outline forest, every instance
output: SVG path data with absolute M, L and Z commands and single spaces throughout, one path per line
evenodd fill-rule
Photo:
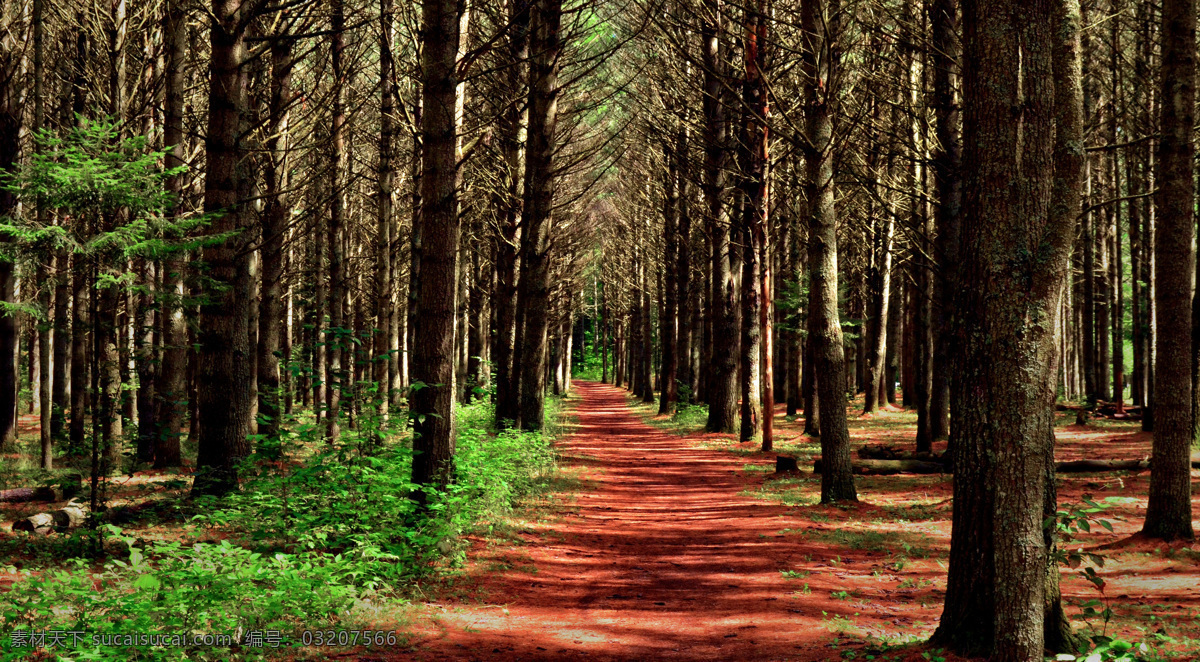
M 1151 662 L 1200 659 L 1200 551 L 1195 535 L 1200 469 L 1200 293 L 1197 289 L 1197 0 L 6 0 L 0 7 L 0 660 L 790 660 Z

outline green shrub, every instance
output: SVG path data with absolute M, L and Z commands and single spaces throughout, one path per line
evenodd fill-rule
M 325 444 L 314 426 L 294 426 L 273 443 L 259 443 L 271 453 L 249 458 L 243 490 L 223 500 L 197 503 L 212 510 L 193 519 L 200 529 L 190 535 L 222 539 L 218 542 L 141 542 L 112 525 L 102 528 L 129 554 L 97 568 L 80 558 L 63 569 L 24 574 L 6 594 L 0 617 L 4 632 L 87 632 L 77 640 L 67 637 L 50 651 L 65 660 L 120 660 L 255 659 L 268 649 L 207 646 L 162 647 L 93 645 L 92 635 L 143 633 L 214 634 L 242 637 L 250 631 L 281 631 L 283 644 L 299 644 L 298 631 L 342 623 L 357 599 L 377 592 L 385 596 L 463 556 L 459 536 L 469 527 L 510 510 L 518 499 L 536 490 L 552 476 L 555 459 L 551 443 L 552 424 L 545 434 L 491 430 L 492 405 L 482 401 L 459 408 L 455 482 L 442 492 L 433 492 L 425 509 L 408 497 L 417 487 L 410 482 L 411 446 L 406 435 L 394 434 L 392 441 L 379 445 L 376 425 L 360 420 L 359 431 L 346 431 L 338 444 Z M 31 653 L 10 636 L 0 642 L 0 660 L 21 659 Z M 547 420 L 558 422 L 558 400 L 547 402 Z
M 154 542 L 139 548 L 134 540 L 112 526 L 109 530 L 130 546 L 127 560 L 111 560 L 95 573 L 86 561 L 77 558 L 65 568 L 36 574 L 28 573 L 8 591 L 0 620 L 5 633 L 58 631 L 84 633 L 77 637 L 65 635 L 51 651 L 62 659 L 95 660 L 152 660 L 229 659 L 230 647 L 197 645 L 152 647 L 97 644 L 93 637 L 147 633 L 184 635 L 191 639 L 200 634 L 227 635 L 238 641 L 249 631 L 280 631 L 284 643 L 295 640 L 295 632 L 335 622 L 352 604 L 359 593 L 356 561 L 341 556 L 325 554 L 263 555 L 229 543 L 197 543 L 189 546 L 176 542 Z M 17 660 L 31 653 L 10 633 L 0 643 L 0 660 Z M 244 656 L 255 657 L 259 651 L 248 650 Z

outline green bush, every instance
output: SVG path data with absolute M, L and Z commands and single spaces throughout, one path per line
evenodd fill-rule
M 492 406 L 484 401 L 459 408 L 455 482 L 444 491 L 434 493 L 424 509 L 409 497 L 417 487 L 410 481 L 411 445 L 405 434 L 379 446 L 372 426 L 363 420 L 357 432 L 345 432 L 340 443 L 327 446 L 314 426 L 298 426 L 282 433 L 278 443 L 261 443 L 273 456 L 251 456 L 242 490 L 222 501 L 198 503 L 213 509 L 193 520 L 201 528 L 190 535 L 222 539 L 218 542 L 141 542 L 112 525 L 105 528 L 128 557 L 108 561 L 99 569 L 79 558 L 63 569 L 24 574 L 6 595 L 0 618 L 4 632 L 86 631 L 76 642 L 70 636 L 48 651 L 65 660 L 257 659 L 268 649 L 220 646 L 161 647 L 93 645 L 92 635 L 143 633 L 218 634 L 239 638 L 252 631 L 280 631 L 284 645 L 299 645 L 296 632 L 342 623 L 357 599 L 370 594 L 392 595 L 410 583 L 464 557 L 458 538 L 469 527 L 510 510 L 520 498 L 539 488 L 552 474 L 555 461 L 550 434 L 491 430 Z M 0 660 L 19 660 L 31 653 L 10 636 L 0 642 Z M 558 403 L 553 399 L 547 405 L 547 420 L 556 421 Z
M 264 555 L 223 541 L 186 546 L 178 542 L 161 542 L 129 547 L 128 559 L 109 561 L 95 574 L 84 559 L 77 559 L 66 568 L 26 575 L 8 591 L 0 618 L 6 637 L 0 644 L 0 660 L 17 660 L 32 652 L 12 635 L 21 631 L 83 633 L 77 637 L 64 635 L 50 651 L 64 660 L 154 660 L 229 659 L 229 646 L 185 645 L 181 646 L 103 645 L 104 635 L 152 634 L 180 634 L 192 639 L 201 634 L 228 635 L 239 641 L 248 631 L 281 631 L 286 644 L 300 628 L 309 629 L 332 623 L 351 606 L 357 595 L 357 564 L 349 558 L 330 554 Z M 110 530 L 130 546 L 137 543 L 112 526 Z M 255 658 L 261 651 L 247 650 L 243 658 Z

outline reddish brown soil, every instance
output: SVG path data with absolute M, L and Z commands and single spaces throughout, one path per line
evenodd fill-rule
M 303 650 L 296 659 L 412 660 L 792 660 L 803 662 L 849 659 L 900 662 L 962 659 L 917 645 L 889 647 L 928 638 L 941 616 L 950 528 L 952 479 L 946 475 L 855 477 L 861 503 L 838 507 L 818 506 L 819 478 L 808 473 L 777 479 L 772 473 L 775 455 L 722 435 L 675 432 L 646 423 L 653 410 L 632 403 L 624 389 L 576 382 L 575 432 L 558 443 L 565 472 L 582 484 L 549 509 L 535 509 L 487 536 L 474 536 L 465 573 L 415 608 L 411 624 L 381 612 L 378 628 L 396 627 L 409 633 L 399 649 Z M 1085 494 L 1112 501 L 1103 516 L 1114 532 L 1095 526 L 1075 543 L 1109 557 L 1099 574 L 1107 581 L 1106 597 L 1116 617 L 1104 632 L 1134 641 L 1158 642 L 1176 660 L 1200 660 L 1200 544 L 1163 544 L 1135 538 L 1145 513 L 1149 471 L 1059 475 L 1060 508 L 1079 501 Z M 1097 422 L 1089 426 L 1068 425 L 1075 417 L 1064 414 L 1056 431 L 1058 460 L 1087 458 L 1138 459 L 1149 456 L 1152 439 L 1134 423 Z M 916 436 L 913 412 L 888 407 L 872 416 L 850 418 L 852 444 L 912 445 Z M 776 450 L 796 456 L 807 472 L 820 444 L 802 435 L 802 421 L 786 421 L 782 406 L 776 413 Z M 156 471 L 113 480 L 113 498 L 126 502 L 171 489 Z M 1074 571 L 1062 572 L 1068 616 L 1079 618 L 1079 603 L 1101 596 Z M 6 504 L 0 515 L 6 533 L 9 521 L 50 504 Z M 1096 619 L 1074 623 L 1085 635 L 1102 630 Z M 36 427 L 36 418 L 22 417 L 22 432 Z M 1200 515 L 1200 488 L 1196 486 L 1192 511 Z
M 843 519 L 874 518 L 879 507 L 797 509 L 739 494 L 764 479 L 738 473 L 744 462 L 722 451 L 696 447 L 695 440 L 649 426 L 627 406 L 625 391 L 606 385 L 579 383 L 578 427 L 561 445 L 563 463 L 582 467 L 595 488 L 579 494 L 569 514 L 545 526 L 532 525 L 523 533 L 529 544 L 497 550 L 479 548 L 476 553 L 494 559 L 483 571 L 477 595 L 428 605 L 428 616 L 417 623 L 417 641 L 409 651 L 385 659 L 423 660 L 833 660 L 852 649 L 863 659 L 864 641 L 834 635 L 851 623 L 862 634 L 924 632 L 940 615 L 940 600 L 931 597 L 919 604 L 924 590 L 898 589 L 883 552 L 843 550 L 782 530 L 794 527 L 836 529 Z M 887 659 L 921 659 L 918 651 L 910 650 Z M 818 510 L 829 523 L 815 525 L 808 517 Z M 783 571 L 812 573 L 804 578 L 785 578 Z M 498 560 L 512 569 L 496 571 Z

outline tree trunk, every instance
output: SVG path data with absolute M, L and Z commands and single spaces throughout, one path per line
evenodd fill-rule
M 1112 400 L 1118 402 L 1118 410 L 1123 410 L 1125 373 L 1124 368 L 1124 305 L 1122 252 L 1122 217 L 1123 203 L 1116 201 L 1113 205 L 1113 223 L 1109 237 L 1110 267 L 1109 277 L 1112 287 L 1111 315 Z M 1115 146 L 1118 141 L 1118 111 L 1122 103 L 1120 21 L 1113 21 L 1110 25 L 1110 50 L 1109 59 L 1111 78 L 1108 136 L 1109 144 Z M 1111 152 L 1109 156 L 1110 178 L 1113 199 L 1119 198 L 1123 194 L 1120 166 L 1117 152 Z M 1110 0 L 1110 10 L 1119 16 L 1123 11 L 1118 0 Z
M 644 264 L 642 271 L 642 286 L 641 313 L 642 331 L 641 360 L 642 402 L 648 404 L 653 403 L 655 389 L 653 363 L 654 365 L 653 320 L 652 300 L 649 282 L 652 264 Z
M 52 412 L 51 393 L 52 378 L 51 374 L 52 330 L 51 305 L 52 283 L 49 279 L 49 269 L 52 265 L 53 257 L 51 252 L 37 268 L 35 285 L 38 289 L 38 303 L 46 317 L 44 322 L 38 324 L 39 346 L 38 364 L 41 377 L 37 394 L 40 407 L 40 424 L 41 468 L 47 470 L 52 469 L 53 455 L 51 423 Z M 44 63 L 44 36 L 45 32 L 44 13 L 45 0 L 35 0 L 32 4 L 34 113 L 32 130 L 36 133 L 44 129 L 45 70 Z M 37 203 L 36 213 L 39 224 L 47 224 L 48 218 L 40 199 Z
M 759 290 L 759 283 L 761 266 L 758 246 L 752 225 L 754 221 L 752 205 L 748 203 L 742 205 L 739 238 L 742 249 L 741 310 L 741 334 L 739 375 L 741 400 L 739 441 L 750 441 L 759 435 L 760 398 L 760 356 L 761 328 L 759 324 L 760 307 L 762 303 Z
M 931 321 L 932 311 L 931 291 L 932 267 L 922 253 L 913 256 L 914 281 L 913 294 L 914 313 L 913 318 L 913 388 L 917 419 L 916 448 L 918 452 L 929 452 L 932 447 L 936 409 L 933 402 L 932 337 Z M 922 218 L 918 215 L 914 224 L 927 230 L 930 226 L 927 218 Z
M 69 352 L 71 344 L 69 290 L 70 255 L 66 250 L 56 252 L 55 259 L 53 322 L 53 342 L 51 402 L 50 432 L 53 442 L 60 445 L 60 454 L 64 449 L 62 444 L 65 440 L 64 431 L 69 404 L 68 375 Z
M 1030 662 L 1043 659 L 1045 613 L 1052 608 L 1054 596 L 1046 592 L 1048 554 L 1041 524 L 1047 496 L 1057 364 L 1057 329 L 1079 199 L 1083 133 L 1078 36 L 1078 5 L 1037 2 L 1018 13 L 1013 3 L 970 3 L 964 5 L 966 65 L 964 69 L 964 219 L 962 276 L 974 287 L 960 290 L 955 309 L 962 318 L 955 332 L 960 350 L 954 372 L 955 434 L 951 449 L 955 478 L 951 557 L 945 610 L 934 640 L 964 655 L 992 655 L 995 660 Z M 1011 108 L 1022 98 L 1025 109 L 1015 123 Z M 1031 247 L 1040 247 L 1041 258 L 1028 260 Z M 1021 176 L 1021 186 L 1007 186 Z
M 868 372 L 865 388 L 863 413 L 873 413 L 881 403 L 880 395 L 882 382 L 886 377 L 885 373 L 888 343 L 895 341 L 888 337 L 888 327 L 891 280 L 891 247 L 894 233 L 895 221 L 894 213 L 889 209 L 884 212 L 887 217 L 876 230 L 878 232 L 876 260 L 873 274 L 872 309 L 869 321 L 870 326 L 868 354 Z
M 804 362 L 802 367 L 801 388 L 804 395 L 804 434 L 811 437 L 820 437 L 820 403 L 817 391 L 819 382 L 814 368 L 815 358 L 814 350 L 815 350 L 814 334 L 816 330 L 814 318 L 810 304 L 807 316 L 808 322 L 807 327 L 808 337 L 804 344 Z
M 213 0 L 212 9 L 209 115 L 206 142 L 205 212 L 217 215 L 211 227 L 215 233 L 241 232 L 223 243 L 205 247 L 202 254 L 212 278 L 228 287 L 200 306 L 197 366 L 198 418 L 203 421 L 198 438 L 197 474 L 192 491 L 202 494 L 223 495 L 238 488 L 237 463 L 249 453 L 247 437 L 250 431 L 253 400 L 250 320 L 253 303 L 253 280 L 249 231 L 255 216 L 250 200 L 255 184 L 245 141 L 250 114 L 248 99 L 247 50 L 245 41 L 246 5 L 238 0 Z
M 887 343 L 885 357 L 886 364 L 883 388 L 880 398 L 881 402 L 885 401 L 893 406 L 897 404 L 896 395 L 896 388 L 899 375 L 899 361 L 900 353 L 898 347 L 902 341 L 902 294 L 903 288 L 893 281 L 890 285 L 890 296 L 891 300 L 888 311 L 887 330 Z M 894 262 L 893 269 L 897 269 Z
M 469 286 L 468 309 L 468 329 L 463 330 L 468 334 L 469 348 L 467 362 L 467 375 L 465 389 L 465 398 L 468 403 L 482 394 L 488 383 L 485 363 L 482 358 L 486 353 L 486 341 L 489 324 L 489 316 L 485 292 L 490 291 L 490 269 L 484 268 L 481 250 L 472 250 L 470 263 L 471 271 L 471 281 Z
M 285 253 L 284 245 L 292 210 L 285 192 L 289 187 L 289 125 L 288 108 L 292 101 L 291 79 L 293 66 L 293 42 L 289 35 L 279 35 L 280 39 L 271 45 L 271 77 L 267 124 L 267 138 L 264 171 L 265 188 L 264 195 L 266 208 L 261 215 L 262 223 L 262 279 L 258 318 L 257 361 L 258 411 L 259 435 L 273 443 L 281 428 L 281 380 L 280 357 L 282 329 L 284 322 L 284 302 L 282 297 Z
M 329 442 L 337 441 L 340 434 L 340 414 L 343 392 L 349 385 L 344 365 L 344 356 L 351 337 L 343 330 L 346 292 L 346 276 L 344 272 L 344 229 L 346 206 L 346 166 L 344 88 L 347 74 L 344 68 L 345 30 L 344 7 L 342 0 L 332 0 L 330 42 L 333 83 L 329 148 L 331 202 L 328 220 L 330 315 L 330 324 L 327 335 L 328 384 L 326 394 L 325 440 Z
M 1089 405 L 1094 405 L 1098 398 L 1096 378 L 1097 371 L 1096 364 L 1097 351 L 1095 338 L 1096 331 L 1095 244 L 1094 236 L 1095 214 L 1091 212 L 1082 214 L 1081 231 L 1081 242 L 1083 250 L 1083 266 L 1082 341 L 1082 363 L 1081 368 L 1084 378 L 1084 394 Z
M 548 326 L 551 216 L 555 190 L 553 157 L 555 153 L 560 41 L 561 0 L 534 0 L 531 11 L 529 110 L 524 188 L 524 208 L 518 305 L 524 314 L 519 362 L 514 359 L 514 369 L 521 368 L 519 426 L 527 430 L 541 430 L 544 424 L 544 399 L 546 379 L 546 349 Z
M 1111 401 L 1110 382 L 1110 372 L 1112 331 L 1112 287 L 1110 281 L 1110 236 L 1112 232 L 1112 209 L 1107 209 L 1102 213 L 1096 214 L 1094 221 L 1096 225 L 1094 235 L 1096 258 L 1094 278 L 1095 282 L 1095 317 L 1096 373 L 1095 379 L 1097 400 L 1107 402 Z M 1097 171 L 1102 170 L 1096 166 Z
M 1144 241 L 1142 237 L 1141 200 L 1131 200 L 1128 204 L 1128 230 L 1130 250 L 1130 266 L 1131 286 L 1130 307 L 1131 311 L 1132 367 L 1130 378 L 1132 405 L 1139 406 L 1145 405 L 1143 332 L 1141 328 L 1143 316 L 1143 284 L 1140 280 Z M 1148 73 L 1142 50 L 1139 43 L 1134 56 L 1134 71 L 1131 81 L 1132 97 L 1129 101 L 1131 108 L 1138 109 L 1133 121 L 1137 121 L 1146 102 L 1144 91 Z M 1141 195 L 1145 192 L 1142 171 L 1146 164 L 1142 159 L 1143 149 L 1139 146 L 1128 152 L 1125 158 L 1126 178 L 1129 196 Z M 1140 24 L 1147 22 L 1144 3 L 1137 3 L 1135 14 L 1135 23 Z M 1141 34 L 1140 28 L 1137 34 L 1140 42 Z
M 599 325 L 601 362 L 602 366 L 602 378 L 601 383 L 609 383 L 609 344 L 611 340 L 611 322 L 609 315 L 607 304 L 607 287 L 601 286 L 599 303 L 600 309 L 600 321 Z
M 679 161 L 681 157 L 674 146 L 664 145 L 664 158 L 667 164 L 666 178 L 664 182 L 664 276 L 665 302 L 659 322 L 662 352 L 661 391 L 659 415 L 674 415 L 678 399 L 677 379 L 679 366 L 677 340 L 680 319 L 678 313 L 679 289 L 677 276 L 679 239 L 677 234 L 680 199 L 679 185 L 682 179 L 679 173 Z
M 918 385 L 916 396 L 923 388 L 928 390 L 929 426 L 928 434 L 932 440 L 950 434 L 947 423 L 951 416 L 948 366 L 953 365 L 950 312 L 957 287 L 958 250 L 961 233 L 962 176 L 961 169 L 962 147 L 959 132 L 960 112 L 955 93 L 958 76 L 960 49 L 957 18 L 958 0 L 934 0 L 928 10 L 933 42 L 931 49 L 934 117 L 936 138 L 931 166 L 939 203 L 934 206 L 937 237 L 934 247 L 939 272 L 935 279 L 936 305 L 931 306 L 933 343 L 933 372 L 938 373 L 932 380 Z M 915 346 L 922 347 L 925 338 L 919 338 Z
M 1155 230 L 1155 305 L 1157 317 L 1153 416 L 1155 429 L 1149 497 L 1143 534 L 1161 540 L 1193 539 L 1189 450 L 1194 436 L 1193 413 L 1193 350 L 1191 337 L 1192 307 L 1200 304 L 1192 299 L 1192 282 L 1195 266 L 1194 186 L 1193 182 L 1196 56 L 1196 4 L 1194 0 L 1164 0 L 1162 12 L 1161 136 L 1158 153 L 1158 206 Z
M 323 417 L 327 415 L 327 401 L 330 377 L 328 372 L 329 316 L 330 305 L 328 274 L 325 264 L 327 238 L 325 214 L 315 214 L 311 220 L 311 232 L 313 237 L 312 276 L 315 283 L 311 359 L 313 379 L 312 384 L 312 404 L 315 424 L 320 425 Z M 417 236 L 419 231 L 415 227 L 412 235 Z
M 787 332 L 782 336 L 787 345 L 786 379 L 787 383 L 787 401 L 786 416 L 796 417 L 804 405 L 803 381 L 807 360 L 803 353 L 803 336 L 799 329 L 803 319 L 798 300 L 794 308 L 786 318 Z M 789 217 L 788 243 L 786 247 L 787 261 L 785 283 L 795 287 L 798 294 L 803 266 L 800 253 L 801 241 L 796 217 Z
M 696 371 L 693 366 L 693 353 L 696 340 L 696 329 L 700 328 L 697 315 L 698 293 L 697 285 L 691 278 L 691 215 L 689 202 L 691 198 L 690 183 L 687 121 L 690 117 L 685 107 L 683 120 L 684 126 L 679 130 L 675 151 L 677 155 L 679 181 L 678 186 L 680 202 L 678 210 L 677 243 L 677 259 L 674 273 L 677 292 L 677 317 L 679 321 L 676 333 L 678 380 L 688 391 L 679 398 L 694 403 L 697 394 Z
M 711 238 L 711 301 L 712 333 L 706 392 L 709 409 L 705 430 L 712 432 L 731 433 L 737 431 L 738 411 L 737 353 L 733 350 L 737 344 L 736 306 L 730 255 L 731 249 L 729 220 L 726 199 L 727 123 L 722 94 L 723 87 L 721 74 L 724 60 L 724 51 L 722 47 L 719 0 L 708 0 L 709 10 L 701 27 L 701 41 L 703 62 L 704 94 L 702 99 L 704 120 L 704 189 L 706 221 Z
M 514 365 L 513 360 L 519 338 L 517 332 L 518 245 L 520 241 L 522 164 L 520 138 L 522 114 L 520 104 L 513 103 L 508 105 L 499 119 L 499 132 L 504 170 L 504 189 L 497 205 L 501 219 L 494 239 L 496 274 L 492 304 L 495 308 L 496 336 L 493 352 L 496 389 L 495 423 L 499 427 L 514 424 L 520 415 L 520 365 Z M 529 13 L 529 4 L 518 0 L 510 0 L 509 5 L 511 27 L 508 42 L 508 65 L 505 82 L 507 98 L 520 98 L 523 91 L 522 68 L 527 56 Z
M 767 63 L 768 35 L 768 10 L 766 0 L 757 0 L 756 4 L 746 5 L 747 16 L 744 43 L 745 75 L 743 98 L 749 111 L 747 118 L 749 168 L 745 171 L 746 193 L 744 216 L 749 237 L 748 246 L 755 251 L 756 277 L 743 284 L 744 292 L 757 291 L 757 305 L 743 308 L 757 308 L 757 315 L 748 322 L 758 328 L 758 340 L 749 344 L 758 346 L 758 361 L 762 375 L 758 381 L 761 385 L 762 449 L 767 453 L 773 449 L 773 416 L 774 412 L 772 270 L 770 210 L 769 142 L 769 106 L 766 82 L 764 78 Z M 743 436 L 746 431 L 743 418 Z
M 18 70 L 21 65 L 19 54 L 9 51 L 0 54 L 0 172 L 7 176 L 15 173 L 20 153 L 20 138 L 22 122 L 22 104 Z M 17 357 L 19 334 L 15 314 L 0 315 L 0 450 L 11 451 L 17 439 L 18 373 Z M 17 304 L 15 296 L 16 275 L 14 262 L 7 258 L 0 258 L 0 300 L 7 304 Z M 16 196 L 6 188 L 0 188 L 0 216 L 10 216 L 16 213 L 18 204 Z
M 411 416 L 414 421 L 412 479 L 417 485 L 443 487 L 452 480 L 454 469 L 455 432 L 453 406 L 455 391 L 455 357 L 454 328 L 457 305 L 457 263 L 459 242 L 457 142 L 458 120 L 456 111 L 458 88 L 457 60 L 460 38 L 460 16 L 454 0 L 423 0 L 422 86 L 424 111 L 421 127 L 422 161 L 421 193 L 422 201 L 418 231 L 421 237 L 420 276 L 415 315 L 420 320 L 413 338 Z M 418 497 L 423 501 L 429 497 L 423 490 Z
M 821 503 L 858 500 L 851 469 L 850 444 L 846 414 L 845 383 L 845 363 L 838 305 L 837 222 L 834 204 L 832 101 L 837 96 L 829 86 L 836 78 L 839 0 L 803 0 L 801 8 L 803 38 L 807 42 L 802 65 L 805 80 L 806 126 L 807 139 L 805 146 L 806 171 L 804 185 L 809 208 L 810 341 L 813 345 L 814 370 L 820 375 L 817 386 L 821 412 L 820 429 L 822 453 L 828 468 L 822 475 Z
M 155 303 L 150 293 L 135 293 L 129 298 L 134 307 L 131 313 L 134 336 L 134 359 L 138 382 L 136 397 L 137 460 L 141 462 L 154 462 L 154 445 L 158 429 L 155 416 L 156 393 L 159 361 L 157 344 Z M 155 265 L 143 259 L 137 259 L 135 273 L 141 282 L 156 284 L 157 278 Z

